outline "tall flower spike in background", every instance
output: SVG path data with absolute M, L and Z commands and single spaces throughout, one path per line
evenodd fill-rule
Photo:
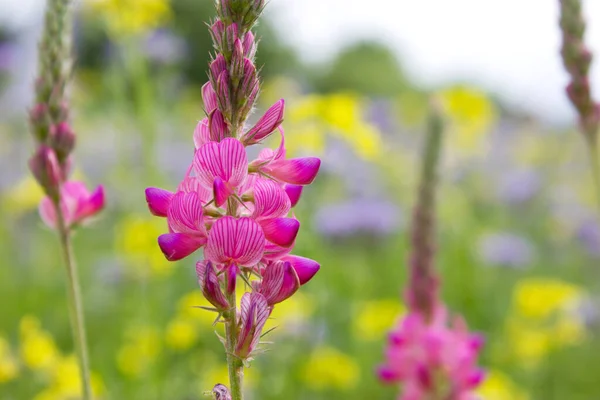
M 35 104 L 30 112 L 30 124 L 37 147 L 29 162 L 32 173 L 46 194 L 40 205 L 40 215 L 47 225 L 58 232 L 68 276 L 69 307 L 72 330 L 79 363 L 84 399 L 91 399 L 90 376 L 83 310 L 79 280 L 71 242 L 71 233 L 74 228 L 99 212 L 104 207 L 104 192 L 101 185 L 90 194 L 83 183 L 68 180 L 72 162 L 71 156 L 75 143 L 75 135 L 68 121 L 69 108 L 65 92 L 70 74 L 68 28 L 69 0 L 48 0 L 42 37 L 39 46 L 39 74 L 35 82 Z
M 412 231 L 412 252 L 409 259 L 410 281 L 406 293 L 409 312 L 390 333 L 386 353 L 386 362 L 379 370 L 379 377 L 385 383 L 402 384 L 401 400 L 464 400 L 475 399 L 473 391 L 483 380 L 483 372 L 477 368 L 477 357 L 483 342 L 481 336 L 470 334 L 464 321 L 460 316 L 450 321 L 445 307 L 440 298 L 438 289 L 439 279 L 434 269 L 435 199 L 436 173 L 442 137 L 443 125 L 440 113 L 434 105 L 430 119 L 426 145 L 424 153 L 417 203 L 413 214 Z
M 254 61 L 257 43 L 251 30 L 263 10 L 264 0 L 222 0 L 216 3 L 218 17 L 210 27 L 216 53 L 209 66 L 209 82 L 203 86 L 202 93 L 206 117 L 199 122 L 193 134 L 194 156 L 184 178 L 175 192 L 154 188 L 146 188 L 146 198 L 151 214 L 167 218 L 169 232 L 158 237 L 158 243 L 166 258 L 172 261 L 184 258 L 204 247 L 204 258 L 195 264 L 201 290 L 225 326 L 224 344 L 226 352 L 230 383 L 229 392 L 220 384 L 217 395 L 237 400 L 242 399 L 242 381 L 244 368 L 257 352 L 264 325 L 275 305 L 289 298 L 318 272 L 320 265 L 315 261 L 291 254 L 300 224 L 290 211 L 299 200 L 303 187 L 315 180 L 321 161 L 314 157 L 287 159 L 283 132 L 284 99 L 280 100 L 270 107 L 254 126 L 248 128 L 245 124 L 259 92 L 259 77 Z M 256 160 L 248 161 L 246 147 L 260 143 L 276 131 L 282 136 L 278 149 L 263 148 Z M 238 277 L 247 284 L 238 309 L 236 298 Z
M 583 15 L 581 0 L 559 0 L 560 6 L 560 26 L 563 40 L 561 54 L 565 68 L 570 76 L 570 81 L 566 89 L 567 95 L 579 115 L 579 126 L 586 140 L 590 154 L 595 188 L 600 213 L 600 155 L 598 151 L 598 130 L 600 122 L 600 105 L 592 98 L 589 77 L 589 70 L 593 57 L 591 52 L 584 42 L 584 37 L 586 26 Z

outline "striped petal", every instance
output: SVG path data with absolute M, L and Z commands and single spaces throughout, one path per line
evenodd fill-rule
M 216 220 L 209 232 L 208 241 L 205 250 L 205 255 L 208 260 L 218 264 L 233 264 L 243 266 L 252 266 L 259 262 L 263 255 L 265 244 L 265 237 L 260 225 L 251 218 L 245 217 L 237 219 L 230 216 L 226 216 Z
M 161 217 L 167 217 L 167 215 L 170 203 L 174 195 L 174 193 L 168 191 L 163 189 L 151 187 L 145 190 L 146 200 L 150 211 L 153 215 Z
M 198 123 L 194 131 L 193 138 L 196 150 L 197 148 L 198 150 L 201 146 L 210 141 L 210 134 L 208 122 L 208 118 L 204 118 Z
M 253 214 L 253 217 L 258 220 L 265 218 L 276 218 L 286 216 L 291 208 L 291 202 L 284 189 L 278 184 L 272 180 L 259 178 L 255 180 L 254 191 L 254 202 L 255 206 Z
M 265 298 L 261 293 L 246 293 L 242 296 L 240 304 L 240 329 L 237 344 L 235 350 L 235 355 L 243 359 L 248 358 L 259 342 L 262 330 L 270 314 L 271 310 Z
M 300 287 L 300 282 L 297 274 L 289 262 L 276 262 L 269 265 L 265 270 L 262 275 L 263 278 L 260 287 L 260 292 L 266 299 L 270 306 L 281 302 L 292 296 Z
M 244 146 L 237 139 L 231 138 L 226 138 L 219 142 L 209 142 L 204 144 L 196 153 L 194 161 L 194 167 L 203 186 L 212 190 L 215 178 L 218 177 L 233 187 L 236 187 L 243 183 L 247 176 L 248 166 L 247 158 Z
M 202 86 L 202 96 L 204 105 L 204 109 L 207 115 L 217 108 L 217 95 L 210 82 L 208 82 Z
M 223 292 L 222 292 L 220 283 L 213 264 L 208 261 L 198 261 L 196 265 L 196 270 L 200 286 L 205 297 L 209 302 L 219 310 L 222 311 L 229 309 L 229 304 Z
M 179 192 L 173 196 L 167 215 L 168 224 L 171 232 L 176 233 L 185 233 L 193 235 L 206 236 L 206 229 L 204 224 L 203 209 L 203 204 L 199 195 L 195 192 L 186 193 L 184 192 Z
M 244 136 L 242 140 L 244 144 L 249 145 L 255 144 L 268 137 L 271 133 L 277 129 L 282 122 L 284 113 L 285 103 L 283 99 L 281 99 L 272 105 L 258 121 L 255 126 L 248 131 Z
M 199 236 L 193 236 L 180 233 L 170 233 L 159 236 L 158 241 L 159 246 L 168 261 L 176 261 L 186 257 L 201 247 L 206 243 L 206 238 Z

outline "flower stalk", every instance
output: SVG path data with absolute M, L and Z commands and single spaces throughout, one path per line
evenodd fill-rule
M 100 211 L 104 205 L 104 192 L 101 185 L 90 194 L 83 183 L 68 180 L 72 164 L 71 154 L 75 145 L 76 138 L 69 122 L 69 108 L 65 93 L 70 74 L 68 30 L 69 25 L 67 20 L 70 4 L 70 0 L 48 0 L 43 31 L 39 47 L 39 72 L 35 82 L 35 103 L 30 112 L 30 124 L 32 133 L 36 143 L 36 149 L 29 162 L 31 172 L 46 194 L 39 207 L 40 214 L 44 222 L 58 233 L 67 275 L 68 299 L 71 327 L 79 364 L 81 385 L 84 400 L 90 400 L 92 395 L 88 354 L 81 290 L 71 239 L 72 230 Z
M 584 19 L 581 0 L 559 0 L 560 10 L 560 18 L 559 23 L 562 35 L 562 41 L 561 54 L 564 66 L 570 76 L 570 80 L 566 88 L 567 96 L 579 115 L 579 127 L 584 137 L 589 150 L 591 170 L 598 204 L 598 209 L 600 213 L 600 155 L 598 151 L 598 132 L 600 121 L 600 104 L 592 98 L 589 71 L 593 56 L 585 42 L 586 23 Z
M 225 337 L 221 339 L 225 348 L 230 380 L 228 389 L 221 384 L 215 396 L 230 396 L 232 400 L 243 400 L 243 370 L 260 351 L 262 330 L 274 307 L 289 298 L 318 272 L 320 265 L 312 260 L 291 254 L 301 224 L 290 211 L 298 203 L 303 187 L 312 183 L 320 168 L 320 159 L 313 157 L 287 159 L 284 143 L 283 118 L 285 103 L 282 99 L 273 104 L 252 127 L 245 125 L 261 88 L 254 60 L 257 45 L 252 29 L 264 7 L 264 0 L 221 0 L 216 2 L 217 19 L 209 26 L 216 52 L 209 66 L 208 81 L 202 88 L 205 117 L 198 124 L 193 134 L 195 149 L 193 160 L 176 192 L 151 187 L 146 189 L 146 198 L 151 214 L 167 219 L 169 232 L 159 236 L 158 243 L 167 260 L 174 261 L 187 257 L 200 248 L 204 248 L 204 258 L 195 264 L 201 292 L 219 314 L 217 321 L 225 324 Z M 246 147 L 258 144 L 275 133 L 282 136 L 278 149 L 263 148 L 256 160 L 248 161 Z M 244 283 L 245 292 L 237 303 L 236 286 Z

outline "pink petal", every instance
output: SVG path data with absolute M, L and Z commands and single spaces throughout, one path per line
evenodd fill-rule
M 281 99 L 271 106 L 259 120 L 254 127 L 249 130 L 244 136 L 242 141 L 247 145 L 256 144 L 267 137 L 282 123 L 285 105 L 284 100 Z
M 280 185 L 271 180 L 258 178 L 255 182 L 254 187 L 254 200 L 255 208 L 252 216 L 256 219 L 267 218 L 275 218 L 287 215 L 291 207 L 291 203 L 286 193 Z
M 263 257 L 265 262 L 278 260 L 287 255 L 292 251 L 293 245 L 287 247 L 283 247 L 270 242 L 265 242 L 265 249 Z
M 201 200 L 197 193 L 193 192 L 189 193 L 179 192 L 173 196 L 167 215 L 168 224 L 171 231 L 175 233 L 184 233 L 196 235 L 206 236 L 206 229 L 204 224 L 203 209 L 203 205 Z
M 227 69 L 227 63 L 223 55 L 222 54 L 218 54 L 216 58 L 211 62 L 210 67 L 210 71 L 211 77 L 214 79 L 215 83 L 217 79 L 221 72 Z
M 45 224 L 49 227 L 53 229 L 56 227 L 56 211 L 53 203 L 49 197 L 44 197 L 41 201 L 39 205 L 39 213 L 41 218 Z
M 275 244 L 280 246 L 287 247 L 291 246 L 295 240 L 300 226 L 299 221 L 294 218 L 277 218 L 260 221 L 260 224 L 263 230 L 266 239 Z
M 210 134 L 209 127 L 208 118 L 204 118 L 198 123 L 194 131 L 193 138 L 196 150 L 198 149 L 204 144 L 210 141 Z
M 308 185 L 314 180 L 319 170 L 321 159 L 314 157 L 304 157 L 306 158 L 285 159 L 281 159 L 270 163 L 264 166 L 262 170 L 267 174 L 281 181 L 288 183 L 299 185 Z
M 228 187 L 226 183 L 220 178 L 216 177 L 213 184 L 213 193 L 215 201 L 216 207 L 220 207 L 226 202 L 228 198 L 232 193 L 232 192 Z
M 103 185 L 99 185 L 93 193 L 87 197 L 84 201 L 80 202 L 78 210 L 74 218 L 76 222 L 79 222 L 86 218 L 90 217 L 96 214 L 104 208 L 105 202 L 105 197 Z
M 300 286 L 299 278 L 289 262 L 276 262 L 268 266 L 263 273 L 262 283 L 260 289 L 260 293 L 264 295 L 269 305 L 273 305 L 281 302 L 292 296 L 299 288 Z
M 220 264 L 228 264 L 233 263 L 237 265 L 252 266 L 259 262 L 262 257 L 265 245 L 265 237 L 260 225 L 250 218 L 246 217 L 237 219 L 230 216 L 226 216 L 221 218 L 217 219 L 210 230 L 207 245 L 205 249 L 205 255 L 208 260 Z
M 163 189 L 151 187 L 145 190 L 146 200 L 150 211 L 153 215 L 161 217 L 166 217 L 171 200 L 174 195 L 174 193 L 168 191 Z
M 237 275 L 239 271 L 238 267 L 233 264 L 228 267 L 226 272 L 227 276 L 227 293 L 231 295 L 233 293 L 234 293 L 236 289 Z
M 287 194 L 289 198 L 291 203 L 291 207 L 295 207 L 297 204 L 301 196 L 303 188 L 301 185 L 285 184 L 284 189 Z
M 199 281 L 199 283 L 205 298 L 219 310 L 225 310 L 229 309 L 229 304 L 221 289 L 220 283 L 213 264 L 209 262 L 198 261 L 196 265 L 196 270 Z
M 282 257 L 282 260 L 290 263 L 297 273 L 301 284 L 302 285 L 306 284 L 320 269 L 320 265 L 315 261 L 311 259 L 299 256 L 292 255 L 289 255 Z
M 259 342 L 262 330 L 270 314 L 271 310 L 264 296 L 259 293 L 245 293 L 242 297 L 240 304 L 240 330 L 235 351 L 235 355 L 243 359 L 249 356 Z
M 206 114 L 210 114 L 210 113 L 217 108 L 217 95 L 210 82 L 208 82 L 203 85 L 202 90 L 202 96 L 205 110 Z
M 210 139 L 215 142 L 219 142 L 223 139 L 229 136 L 229 129 L 223 115 L 220 110 L 216 109 L 209 115 L 209 125 Z
M 201 247 L 206 243 L 206 237 L 192 236 L 180 233 L 171 233 L 160 235 L 158 239 L 159 246 L 168 261 L 176 261 L 186 257 Z
M 189 193 L 197 193 L 202 203 L 205 204 L 212 199 L 212 191 L 202 186 L 201 181 L 196 177 L 190 177 L 188 176 L 182 181 L 178 187 L 178 191 Z
M 229 183 L 232 187 L 236 187 L 243 183 L 247 176 L 248 166 L 247 158 L 244 146 L 237 139 L 231 138 L 225 138 L 220 143 L 214 142 L 205 143 L 196 153 L 194 161 L 194 167 L 203 186 L 212 190 L 215 177 L 219 177 L 225 182 Z

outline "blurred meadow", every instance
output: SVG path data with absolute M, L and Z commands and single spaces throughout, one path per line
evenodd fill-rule
M 479 392 L 485 400 L 600 400 L 600 233 L 584 142 L 575 129 L 547 126 L 526 112 L 506 105 L 468 80 L 429 88 L 413 81 L 404 71 L 402 61 L 383 43 L 366 39 L 350 43 L 326 64 L 305 64 L 266 17 L 257 29 L 261 38 L 258 54 L 264 86 L 254 118 L 282 96 L 286 99 L 285 129 L 288 153 L 317 155 L 323 159 L 322 171 L 295 211 L 303 226 L 297 241 L 297 253 L 321 262 L 321 273 L 296 295 L 275 309 L 271 350 L 256 359 L 247 373 L 248 399 L 392 399 L 398 390 L 380 385 L 374 372 L 382 360 L 386 334 L 403 310 L 402 291 L 406 276 L 407 234 L 415 193 L 428 99 L 435 94 L 448 115 L 438 202 L 439 255 L 437 262 L 443 278 L 443 296 L 450 309 L 465 316 L 471 328 L 486 335 L 482 364 L 489 373 Z M 77 9 L 74 46 L 73 125 L 78 135 L 75 175 L 92 185 L 105 184 L 108 207 L 91 227 L 77 231 L 75 244 L 82 282 L 94 387 L 99 399 L 168 400 L 198 399 L 216 382 L 228 379 L 221 346 L 213 330 L 213 315 L 194 306 L 206 304 L 198 287 L 193 261 L 167 262 L 155 242 L 167 226 L 148 212 L 143 192 L 148 185 L 173 189 L 187 168 L 194 127 L 203 116 L 200 88 L 205 81 L 211 45 L 206 23 L 215 15 L 210 0 L 84 0 Z M 25 107 L 11 111 L 14 78 L 32 67 L 16 63 L 24 33 L 0 26 L 0 259 L 0 400 L 67 400 L 76 398 L 80 384 L 72 347 L 65 292 L 65 278 L 55 235 L 41 223 L 36 209 L 42 194 L 26 167 L 32 148 Z

